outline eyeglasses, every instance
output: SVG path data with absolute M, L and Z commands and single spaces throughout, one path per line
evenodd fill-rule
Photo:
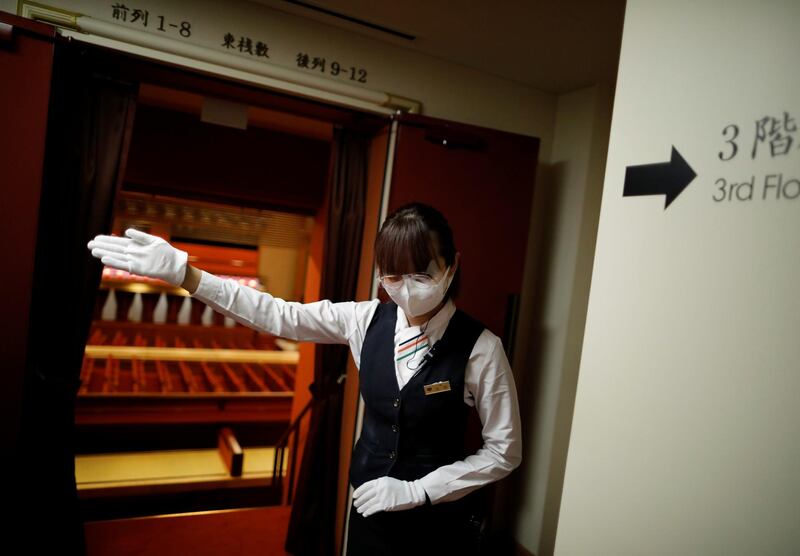
M 421 286 L 427 286 L 429 287 L 437 284 L 446 273 L 447 269 L 436 275 L 432 275 L 428 273 L 420 273 L 400 274 L 379 276 L 379 280 L 385 288 L 398 288 L 406 278 Z

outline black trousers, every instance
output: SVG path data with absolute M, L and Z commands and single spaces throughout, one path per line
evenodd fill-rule
M 419 506 L 407 510 L 389 511 L 381 511 L 366 517 L 359 514 L 355 506 L 351 503 L 347 541 L 346 556 L 427 556 L 456 554 L 460 556 L 476 556 L 480 553 L 476 527 L 470 520 L 469 500 L 461 499 L 455 501 Z

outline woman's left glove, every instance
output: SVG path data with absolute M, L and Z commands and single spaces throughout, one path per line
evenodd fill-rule
M 366 517 L 380 511 L 393 511 L 407 509 L 425 504 L 426 500 L 426 493 L 420 480 L 406 481 L 387 476 L 365 482 L 353 492 L 354 505 L 359 513 Z

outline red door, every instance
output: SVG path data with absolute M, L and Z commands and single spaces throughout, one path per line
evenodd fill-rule
M 507 353 L 511 357 L 516 316 L 516 303 L 521 290 L 539 145 L 539 138 L 505 132 L 412 114 L 397 115 L 399 121 L 388 212 L 408 202 L 417 201 L 432 205 L 443 213 L 452 227 L 457 250 L 461 253 L 461 286 L 456 305 L 485 324 L 491 331 L 503 338 Z
M 5 445 L 15 442 L 18 434 L 30 307 L 35 248 L 43 165 L 53 53 L 53 27 L 0 12 L 0 123 L 0 180 L 4 199 L 0 206 L 0 237 L 4 237 L 4 255 L 6 262 L 3 274 L 3 320 L 11 326 L 5 327 L 0 357 L 4 371 L 1 375 L 3 441 Z

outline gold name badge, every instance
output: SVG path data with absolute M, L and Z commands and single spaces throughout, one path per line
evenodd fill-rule
M 433 394 L 451 390 L 449 381 L 441 381 L 425 385 L 424 386 L 425 395 Z

